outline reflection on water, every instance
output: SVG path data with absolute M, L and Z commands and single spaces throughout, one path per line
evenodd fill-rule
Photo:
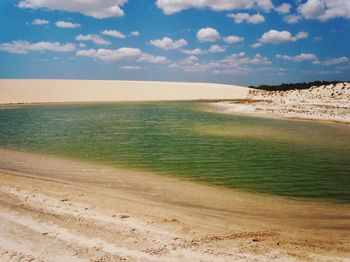
M 350 127 L 341 125 L 256 118 L 212 113 L 201 110 L 203 103 L 142 103 L 89 104 L 35 106 L 15 108 L 3 108 L 0 112 L 0 145 L 14 149 L 46 153 L 87 160 L 114 166 L 150 170 L 158 173 L 179 176 L 188 179 L 229 187 L 288 196 L 345 201 L 350 201 Z

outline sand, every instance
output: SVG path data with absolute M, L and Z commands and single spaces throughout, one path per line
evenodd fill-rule
M 247 193 L 189 182 L 138 171 L 117 169 L 82 162 L 8 150 L 0 148 L 0 261 L 184 261 L 344 261 L 350 258 L 350 206 L 345 204 L 309 202 Z
M 236 114 L 248 114 L 256 116 L 285 118 L 292 119 L 302 119 L 313 120 L 330 121 L 346 123 L 350 123 L 350 83 L 345 82 L 334 85 L 330 85 L 314 86 L 308 89 L 300 90 L 278 91 L 267 91 L 254 89 L 250 89 L 246 100 L 220 102 L 213 104 L 220 112 Z
M 4 79 L 0 81 L 0 104 L 15 103 L 39 103 L 62 102 L 96 102 L 119 101 L 169 101 L 173 100 L 226 99 L 239 99 L 246 98 L 248 94 L 248 88 L 237 86 L 202 83 L 189 83 L 138 81 L 72 80 L 18 80 L 20 79 L 8 80 Z

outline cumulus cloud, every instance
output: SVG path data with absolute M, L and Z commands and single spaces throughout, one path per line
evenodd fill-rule
M 168 59 L 166 57 L 162 56 L 155 56 L 151 54 L 146 53 L 142 53 L 138 59 L 137 61 L 140 62 L 146 62 L 156 64 L 167 63 L 168 61 Z
M 284 3 L 282 4 L 278 7 L 275 8 L 275 11 L 281 14 L 285 14 L 289 13 L 291 9 L 291 5 L 287 3 Z
M 311 61 L 316 61 L 318 60 L 317 56 L 311 53 L 301 53 L 301 54 L 294 56 L 284 55 L 278 54 L 277 53 L 276 58 L 285 60 L 294 62 Z
M 227 47 L 216 45 L 211 45 L 209 49 L 207 50 L 211 53 L 221 53 L 226 51 Z
M 42 9 L 57 10 L 71 12 L 76 12 L 99 19 L 113 17 L 120 17 L 125 14 L 121 8 L 128 0 L 83 0 L 85 1 L 77 0 L 71 0 L 67 1 L 61 0 L 20 0 L 18 6 L 21 8 Z
M 64 21 L 58 21 L 54 24 L 58 27 L 61 28 L 68 28 L 68 29 L 72 28 L 76 28 L 81 27 L 81 24 L 77 23 L 75 23 Z
M 127 37 L 122 33 L 118 31 L 114 30 L 105 30 L 101 33 L 104 35 L 107 35 L 113 37 L 122 39 Z
M 251 15 L 247 13 L 238 13 L 236 14 L 228 14 L 227 17 L 233 18 L 235 23 L 238 24 L 245 22 L 251 24 L 256 24 L 263 23 L 265 20 L 264 16 L 257 14 Z
M 221 38 L 220 34 L 217 30 L 213 28 L 207 27 L 208 28 L 203 28 L 198 31 L 196 35 L 198 40 L 202 42 L 214 42 L 220 39 Z
M 141 50 L 137 48 L 133 48 L 123 47 L 124 48 L 114 49 L 97 49 L 80 50 L 76 52 L 76 56 L 85 57 L 90 57 L 99 59 L 106 62 L 107 62 L 132 59 L 138 58 L 142 54 Z
M 298 11 L 304 18 L 309 19 L 313 19 L 322 21 L 326 21 L 333 18 L 340 17 L 350 19 L 350 1 L 345 0 L 307 0 L 306 2 L 298 6 Z
M 298 33 L 294 36 L 288 31 L 283 31 L 271 30 L 269 31 L 264 33 L 259 40 L 257 44 L 256 42 L 252 47 L 256 48 L 261 46 L 263 44 L 279 44 L 289 42 L 294 42 L 308 37 L 308 33 L 304 32 L 300 32 Z
M 58 42 L 43 42 L 31 43 L 27 41 L 24 41 L 20 40 L 18 41 L 13 41 L 10 43 L 4 43 L 0 44 L 0 51 L 5 51 L 5 52 L 21 54 L 25 54 L 32 51 L 41 52 L 51 51 L 54 52 L 68 52 L 73 51 L 75 50 L 75 46 L 71 43 L 62 44 Z
M 109 45 L 112 43 L 107 40 L 104 39 L 100 36 L 95 34 L 81 35 L 81 34 L 76 37 L 77 42 L 78 41 L 90 41 L 96 43 L 94 44 L 103 45 Z
M 139 66 L 125 65 L 127 66 L 120 66 L 119 68 L 123 70 L 130 71 L 134 71 L 139 70 L 142 68 Z
M 110 62 L 126 60 L 130 60 L 140 62 L 146 62 L 155 64 L 168 62 L 167 58 L 163 56 L 155 56 L 151 54 L 144 53 L 138 48 L 123 47 L 118 49 L 85 49 L 76 51 L 76 56 L 81 57 L 89 57 L 101 60 L 105 62 Z
M 204 8 L 210 9 L 214 11 L 229 11 L 243 9 L 254 9 L 258 8 L 264 11 L 268 11 L 274 8 L 271 0 L 230 0 L 232 1 L 224 0 L 203 0 L 199 1 L 189 0 L 157 0 L 156 4 L 158 8 L 160 8 L 165 14 L 169 15 L 188 9 L 192 8 L 201 9 L 206 9 Z
M 290 24 L 294 24 L 298 23 L 301 19 L 302 17 L 299 15 L 288 15 L 283 18 L 283 19 L 286 23 Z
M 231 44 L 240 42 L 244 41 L 244 38 L 242 37 L 231 35 L 232 36 L 228 36 L 223 38 L 224 42 Z
M 347 57 L 344 56 L 336 58 L 332 58 L 322 61 L 315 61 L 312 63 L 317 64 L 318 64 L 326 66 L 328 66 L 342 64 L 350 62 L 350 59 Z
M 201 55 L 207 53 L 206 51 L 199 48 L 194 48 L 196 49 L 188 50 L 182 49 L 181 52 L 188 55 Z
M 153 40 L 150 41 L 150 44 L 154 46 L 165 50 L 176 49 L 180 48 L 187 45 L 187 41 L 184 39 L 174 40 L 168 37 L 164 37 L 163 39 L 159 39 Z
M 170 68 L 181 69 L 187 72 L 206 72 L 210 73 L 231 74 L 242 74 L 249 73 L 253 72 L 257 70 L 256 66 L 266 65 L 270 65 L 272 61 L 269 61 L 267 57 L 264 57 L 259 54 L 252 56 L 248 56 L 243 52 L 238 53 L 230 55 L 222 59 L 204 62 L 200 62 L 198 58 L 194 56 L 189 57 L 185 59 L 169 65 Z
M 30 23 L 33 25 L 45 25 L 51 23 L 47 20 L 41 19 L 35 19 Z
M 134 31 L 130 33 L 131 36 L 135 36 L 135 37 L 140 35 L 140 32 L 138 31 Z

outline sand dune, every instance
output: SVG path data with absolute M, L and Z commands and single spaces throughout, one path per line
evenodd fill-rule
M 0 104 L 13 103 L 61 102 L 83 102 L 128 101 L 188 100 L 211 99 L 239 99 L 246 98 L 248 94 L 248 88 L 237 86 L 202 83 L 187 83 L 165 82 L 129 81 L 84 80 L 0 80 Z
M 310 89 L 281 91 L 269 91 L 253 89 L 249 89 L 248 99 L 244 101 L 221 102 L 214 104 L 220 108 L 222 112 L 231 113 L 246 113 L 264 116 L 274 116 L 288 118 L 333 121 L 350 123 L 350 83 L 344 82 L 342 83 L 309 87 Z

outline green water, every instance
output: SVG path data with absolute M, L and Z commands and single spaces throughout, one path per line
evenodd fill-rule
M 20 150 L 45 153 L 91 161 L 117 167 L 126 167 L 179 177 L 237 189 L 296 197 L 332 200 L 350 202 L 350 127 L 340 125 L 255 118 L 214 113 L 203 110 L 206 104 L 198 102 L 187 103 L 128 103 L 28 106 L 0 109 L 0 146 Z

